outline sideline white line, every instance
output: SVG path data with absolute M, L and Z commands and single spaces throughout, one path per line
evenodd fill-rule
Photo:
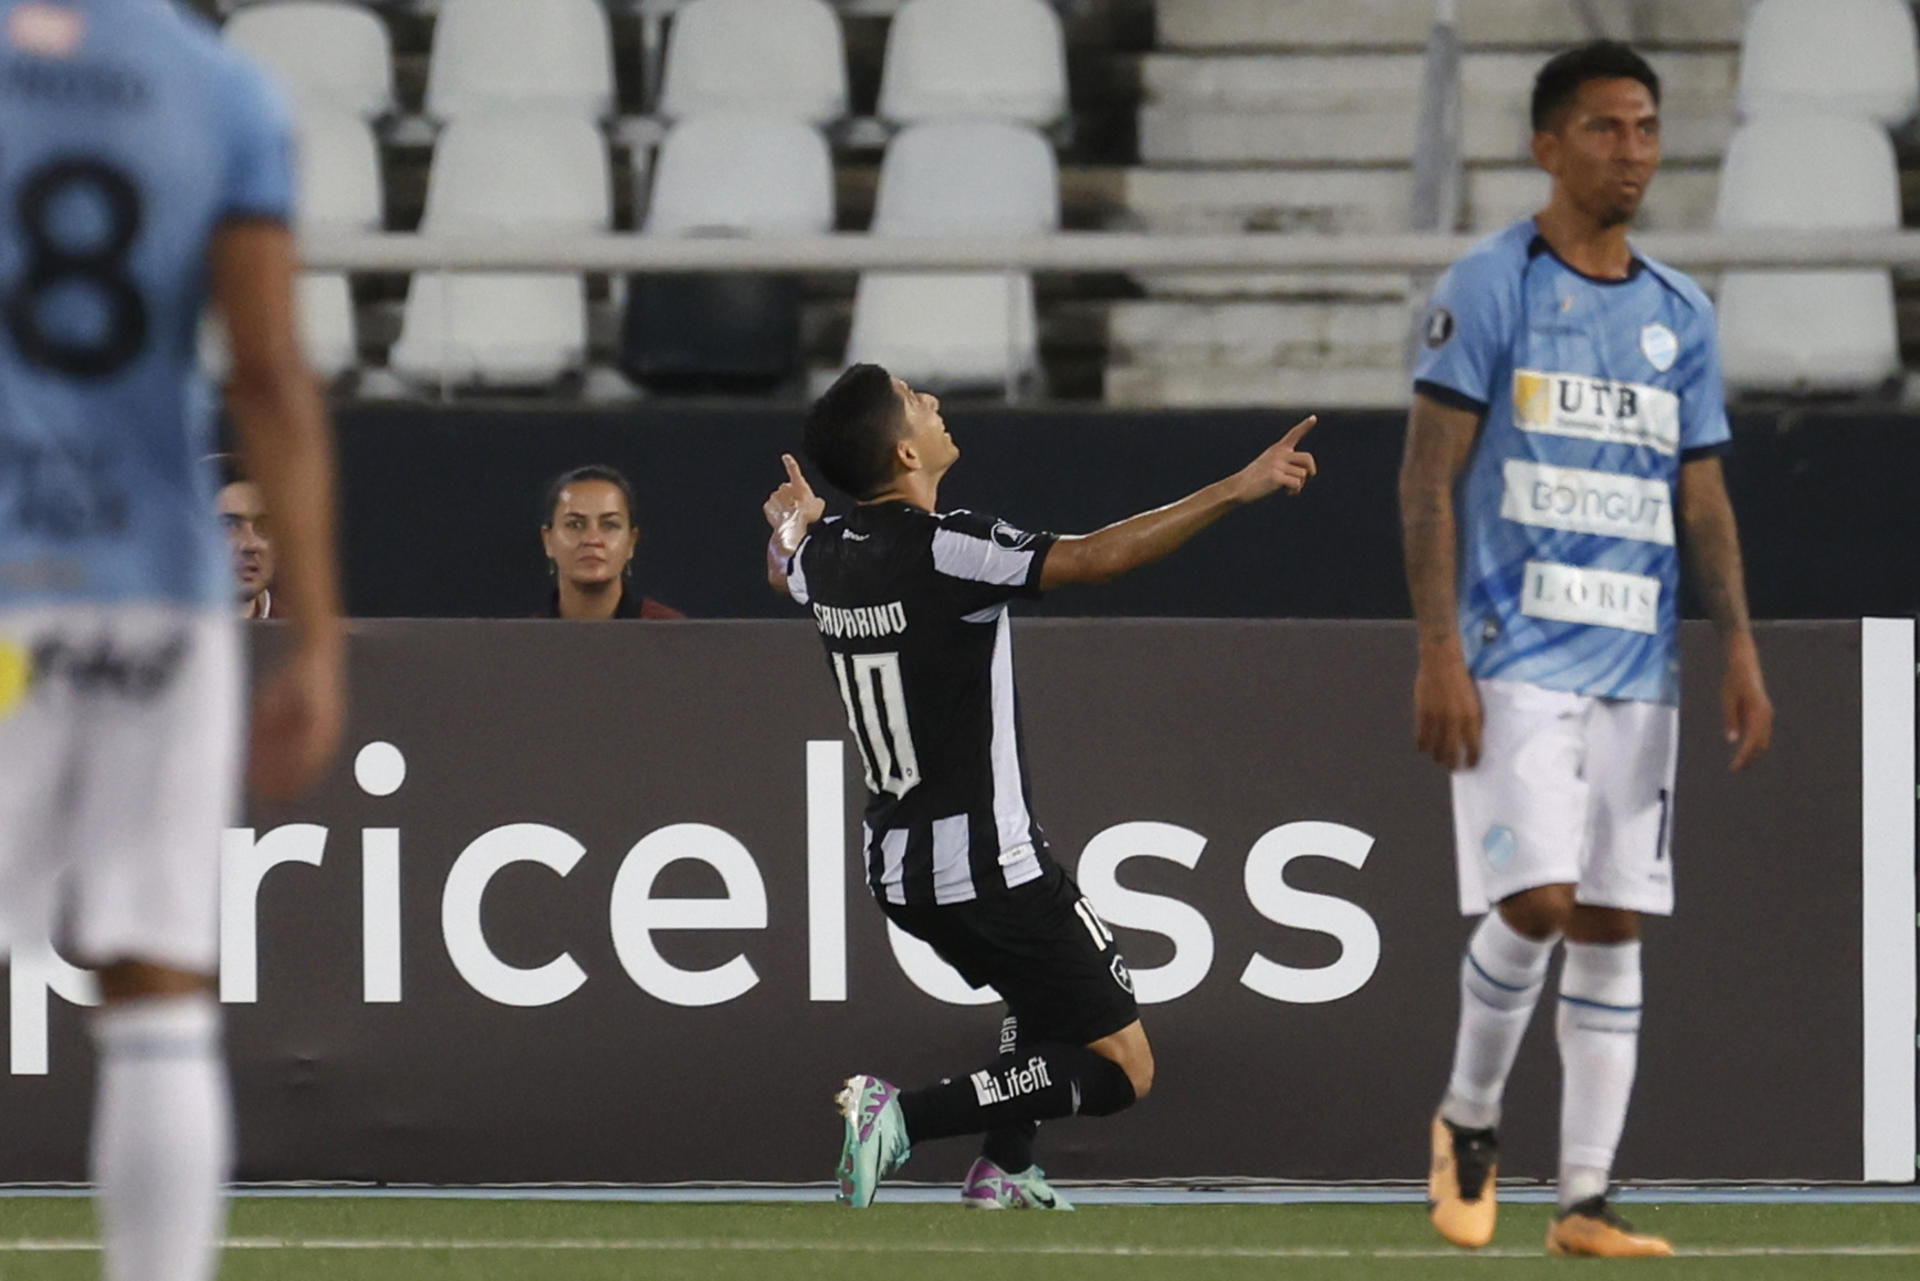
M 1473 1252 L 1437 1248 L 1243 1247 L 1116 1245 L 798 1241 L 688 1238 L 507 1240 L 417 1239 L 295 1239 L 248 1237 L 226 1240 L 224 1249 L 235 1252 L 447 1252 L 770 1253 L 1157 1258 L 1197 1260 L 1279 1260 L 1348 1259 L 1421 1261 L 1459 1258 L 1540 1259 L 1540 1249 L 1494 1248 Z M 1718 1259 L 1781 1257 L 1920 1257 L 1920 1242 L 1909 1244 L 1774 1245 L 1676 1248 L 1676 1257 Z M 0 1241 L 0 1254 L 90 1253 L 99 1251 L 96 1242 L 73 1239 Z

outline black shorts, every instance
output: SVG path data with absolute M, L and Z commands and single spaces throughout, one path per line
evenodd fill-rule
M 989 985 L 998 992 L 1018 1021 L 1022 1042 L 1064 1042 L 1085 1045 L 1121 1030 L 1139 1018 L 1131 977 L 1109 931 L 1066 871 L 1054 865 L 1038 878 L 1007 892 L 966 902 L 929 907 L 879 903 L 886 915 L 902 929 L 923 941 L 974 986 Z

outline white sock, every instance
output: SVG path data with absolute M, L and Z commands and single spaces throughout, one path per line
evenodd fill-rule
M 99 1057 L 91 1161 L 101 1224 L 105 1281 L 211 1281 L 218 1267 L 217 1243 L 224 1227 L 224 1189 L 231 1159 L 231 1103 L 222 1049 L 220 1008 L 210 994 L 116 1002 L 94 1015 L 93 1032 Z
M 1620 944 L 1568 943 L 1561 976 L 1557 1026 L 1563 1073 L 1559 1198 L 1561 1208 L 1606 1192 L 1615 1153 L 1624 1124 L 1636 1069 L 1642 998 L 1640 943 L 1635 941 Z
M 1487 914 L 1470 939 L 1461 966 L 1461 1009 L 1453 1068 L 1440 1111 L 1443 1118 L 1462 1128 L 1483 1129 L 1498 1126 L 1505 1084 L 1538 999 L 1557 937 L 1537 941 L 1525 937 L 1508 925 L 1497 910 Z

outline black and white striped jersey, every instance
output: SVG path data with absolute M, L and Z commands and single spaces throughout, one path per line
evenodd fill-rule
M 901 501 L 858 506 L 849 515 L 819 521 L 788 565 L 789 592 L 812 609 L 865 771 L 870 796 L 863 833 L 869 883 L 875 896 L 900 905 L 954 904 L 1010 889 L 1039 877 L 1051 863 L 1044 836 L 1030 810 L 1013 670 L 1008 601 L 1018 595 L 1038 595 L 1041 567 L 1055 539 L 965 511 L 937 515 Z

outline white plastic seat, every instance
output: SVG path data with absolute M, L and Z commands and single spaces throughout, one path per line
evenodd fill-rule
M 444 0 L 435 28 L 425 103 L 426 114 L 444 122 L 479 111 L 521 107 L 570 112 L 589 119 L 604 119 L 614 110 L 611 41 L 606 10 L 595 0 Z
M 729 113 L 683 119 L 667 136 L 656 160 L 652 200 L 643 231 L 650 236 L 698 235 L 821 234 L 834 225 L 834 173 L 829 145 L 818 129 L 797 119 Z M 656 389 L 764 390 L 789 378 L 799 370 L 802 293 L 799 277 L 789 273 L 638 274 L 630 278 L 620 348 L 620 366 L 636 383 Z
M 1907 0 L 1762 0 L 1749 18 L 1741 49 L 1739 104 L 1742 115 L 1752 119 L 1767 110 L 1782 108 L 1858 117 L 1891 127 L 1910 119 L 1920 101 L 1920 55 L 1916 49 L 1916 20 Z
M 384 200 L 378 147 L 370 125 L 352 114 L 311 103 L 299 112 L 299 218 L 302 231 L 376 232 L 382 228 Z M 296 300 L 304 350 L 316 372 L 331 380 L 357 363 L 354 315 L 349 279 L 345 274 L 306 272 L 300 278 Z
M 387 28 L 377 15 L 357 4 L 336 0 L 279 0 L 275 3 L 254 5 L 235 14 L 223 28 L 227 41 L 276 73 L 298 104 L 315 103 L 371 119 L 387 114 L 393 107 L 394 60 Z
M 818 130 L 796 119 L 731 113 L 699 116 L 679 123 L 667 136 L 656 159 L 651 204 L 645 220 L 645 234 L 685 234 L 716 230 L 812 233 L 830 232 L 834 224 L 834 174 L 830 148 Z
M 380 231 L 384 217 L 379 152 L 370 126 L 358 116 L 322 102 L 302 102 L 296 120 L 298 155 L 296 211 L 302 233 Z M 355 366 L 358 357 L 349 278 L 343 273 L 303 272 L 298 279 L 295 305 L 304 354 L 316 373 L 331 380 Z M 203 328 L 200 344 L 203 365 L 215 379 L 223 379 L 231 366 L 223 328 L 211 322 Z
M 1874 389 L 1900 370 L 1892 280 L 1887 270 L 1869 270 L 1727 272 L 1722 279 L 1718 304 L 1724 376 L 1734 387 L 1767 391 L 1860 391 Z M 1901 224 L 1898 168 L 1891 144 L 1883 129 L 1859 119 L 1773 112 L 1743 125 L 1734 135 L 1723 165 L 1716 226 L 1727 231 L 1786 230 L 1894 230 Z
M 878 114 L 900 124 L 949 119 L 992 119 L 1047 127 L 1065 116 L 1068 104 L 1065 37 L 1059 16 L 1044 0 L 908 0 L 893 18 L 885 49 Z
M 658 113 L 669 119 L 684 119 L 709 112 L 726 111 L 785 116 L 815 124 L 826 124 L 846 115 L 848 98 L 847 61 L 839 14 L 823 0 L 695 0 L 674 17 L 665 59 Z
M 1031 277 L 1024 273 L 866 273 L 858 282 L 846 363 L 874 362 L 915 384 L 944 390 L 997 387 L 1011 394 L 1038 372 L 1037 320 Z M 1058 167 L 1050 144 L 1032 129 L 989 121 L 916 125 L 896 135 L 883 160 L 872 234 L 889 236 L 1044 235 L 1059 226 Z
M 355 367 L 358 357 L 353 308 L 349 279 L 345 274 L 306 272 L 299 277 L 296 289 L 299 329 L 303 351 L 309 364 L 318 375 L 330 380 Z
M 295 296 L 296 323 L 303 355 L 311 369 L 321 378 L 331 381 L 356 366 L 358 356 L 349 278 L 339 273 L 304 272 L 297 278 Z M 201 366 L 215 383 L 224 382 L 231 369 L 232 359 L 225 329 L 210 309 L 203 319 L 197 339 Z
M 297 213 L 303 230 L 376 231 L 382 227 L 384 202 L 379 148 L 370 125 L 356 116 L 318 104 L 304 104 L 296 116 L 298 175 Z
M 575 233 L 605 231 L 610 219 L 610 174 L 604 140 L 592 122 L 566 113 L 521 112 L 459 119 L 441 134 L 430 173 L 422 233 L 532 232 Z M 412 279 L 398 339 L 389 354 L 393 372 L 414 382 L 525 386 L 545 385 L 583 363 L 586 349 L 585 290 L 580 275 L 557 273 L 422 273 Z

